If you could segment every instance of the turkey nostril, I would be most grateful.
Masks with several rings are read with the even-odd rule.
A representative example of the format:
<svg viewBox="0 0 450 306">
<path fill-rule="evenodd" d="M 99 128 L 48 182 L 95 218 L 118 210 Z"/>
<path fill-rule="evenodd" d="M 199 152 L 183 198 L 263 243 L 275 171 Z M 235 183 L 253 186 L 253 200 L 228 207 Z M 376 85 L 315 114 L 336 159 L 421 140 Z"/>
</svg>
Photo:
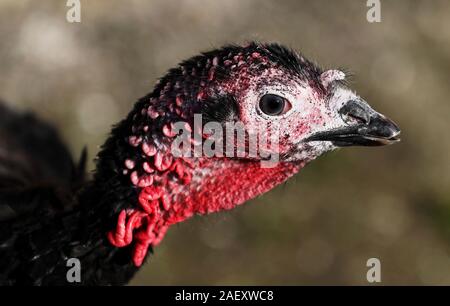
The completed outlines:
<svg viewBox="0 0 450 306">
<path fill-rule="evenodd" d="M 365 117 L 360 116 L 353 114 L 347 114 L 348 117 L 351 118 L 355 121 L 362 124 L 368 124 L 370 123 L 370 119 Z"/>
<path fill-rule="evenodd" d="M 362 104 L 352 100 L 347 103 L 341 108 L 339 112 L 341 116 L 345 123 L 349 124 L 356 123 L 354 122 L 361 124 L 366 124 L 366 125 L 370 123 L 370 116 L 368 110 L 364 108 Z"/>
</svg>

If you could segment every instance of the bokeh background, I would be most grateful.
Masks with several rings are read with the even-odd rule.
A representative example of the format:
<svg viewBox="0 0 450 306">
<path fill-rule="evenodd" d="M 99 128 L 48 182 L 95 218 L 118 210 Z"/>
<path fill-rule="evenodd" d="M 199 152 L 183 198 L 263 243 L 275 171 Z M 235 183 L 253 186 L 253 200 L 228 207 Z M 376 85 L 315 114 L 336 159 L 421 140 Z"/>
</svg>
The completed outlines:
<svg viewBox="0 0 450 306">
<path fill-rule="evenodd" d="M 450 100 L 450 1 L 382 1 L 381 23 L 368 23 L 366 1 L 300 1 L 236 0 L 218 1 L 182 0 L 128 1 L 81 1 L 81 23 L 67 23 L 65 1 L 1 0 L 0 8 L 0 97 L 17 109 L 34 111 L 58 127 L 74 155 L 78 157 L 83 146 L 87 145 L 92 159 L 106 137 L 111 125 L 124 117 L 137 99 L 151 91 L 154 83 L 168 69 L 183 59 L 226 43 L 244 42 L 250 40 L 277 41 L 299 50 L 325 67 L 345 67 L 354 73 L 352 86 L 375 108 L 393 118 L 403 130 L 402 142 L 393 146 L 377 148 L 350 148 L 331 153 L 310 164 L 294 179 L 270 192 L 230 212 L 195 218 L 172 228 L 147 265 L 140 271 L 131 284 L 253 285 L 258 284 L 296 285 L 301 284 L 366 284 L 366 261 L 372 257 L 380 258 L 382 267 L 382 284 L 450 284 Z"/>
</svg>

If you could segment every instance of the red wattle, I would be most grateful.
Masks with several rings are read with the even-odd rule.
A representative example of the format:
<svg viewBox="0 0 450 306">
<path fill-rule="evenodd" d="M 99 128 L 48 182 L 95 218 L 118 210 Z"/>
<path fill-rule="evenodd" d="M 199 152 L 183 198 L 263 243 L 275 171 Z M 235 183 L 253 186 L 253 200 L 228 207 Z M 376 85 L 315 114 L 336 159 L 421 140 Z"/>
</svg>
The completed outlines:
<svg viewBox="0 0 450 306">
<path fill-rule="evenodd" d="M 108 239 L 114 246 L 123 247 L 135 243 L 133 250 L 133 261 L 136 266 L 141 266 L 150 246 L 156 246 L 162 240 L 170 225 L 186 220 L 195 214 L 205 214 L 230 209 L 245 202 L 250 199 L 269 190 L 287 179 L 301 168 L 304 164 L 280 163 L 274 168 L 262 168 L 260 162 L 247 162 L 244 168 L 239 162 L 224 159 L 206 159 L 196 165 L 201 169 L 215 169 L 194 181 L 187 181 L 181 180 L 179 185 L 184 186 L 189 189 L 183 196 L 179 195 L 179 202 L 170 201 L 173 191 L 161 186 L 150 186 L 141 189 L 138 199 L 139 206 L 134 209 L 124 210 L 119 213 L 116 229 L 108 233 Z M 196 174 L 195 170 L 180 163 L 176 166 L 172 166 L 170 170 L 182 178 L 191 177 Z M 239 182 L 239 184 L 228 184 L 232 179 Z"/>
</svg>

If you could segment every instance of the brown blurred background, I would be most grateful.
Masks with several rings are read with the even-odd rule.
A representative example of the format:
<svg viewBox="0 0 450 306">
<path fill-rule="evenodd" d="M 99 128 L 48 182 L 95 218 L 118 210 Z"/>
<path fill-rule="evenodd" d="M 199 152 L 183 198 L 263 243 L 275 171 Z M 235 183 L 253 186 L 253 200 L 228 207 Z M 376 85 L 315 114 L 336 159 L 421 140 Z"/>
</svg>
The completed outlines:
<svg viewBox="0 0 450 306">
<path fill-rule="evenodd" d="M 402 143 L 389 147 L 344 149 L 327 155 L 314 162 L 289 182 L 233 211 L 194 219 L 172 228 L 147 265 L 138 274 L 131 284 L 290 284 L 366 284 L 366 261 L 372 257 L 380 258 L 382 267 L 382 284 L 450 284 L 450 115 L 450 1 L 382 1 L 381 23 L 368 23 L 366 1 L 267 1 L 263 0 L 189 1 L 81 1 L 81 23 L 67 23 L 65 1 L 1 0 L 0 8 L 0 97 L 18 109 L 32 110 L 58 127 L 77 158 L 83 145 L 87 144 L 92 159 L 113 123 L 124 117 L 137 98 L 151 91 L 155 80 L 181 60 L 225 43 L 243 42 L 248 40 L 277 41 L 299 50 L 325 67 L 345 67 L 354 73 L 352 86 L 376 109 L 388 115 L 399 124 L 403 132 Z"/>
</svg>

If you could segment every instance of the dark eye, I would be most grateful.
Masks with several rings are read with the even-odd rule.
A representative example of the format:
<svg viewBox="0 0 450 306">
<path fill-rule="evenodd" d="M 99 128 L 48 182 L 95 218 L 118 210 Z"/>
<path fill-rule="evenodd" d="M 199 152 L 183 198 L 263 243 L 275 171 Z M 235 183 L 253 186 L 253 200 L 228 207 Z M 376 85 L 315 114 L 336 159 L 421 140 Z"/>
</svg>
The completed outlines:
<svg viewBox="0 0 450 306">
<path fill-rule="evenodd" d="M 290 103 L 284 98 L 280 96 L 272 94 L 267 94 L 262 97 L 261 98 L 259 102 L 259 107 L 263 113 L 264 113 L 271 116 L 277 116 L 286 113 L 291 107 Z"/>
</svg>

